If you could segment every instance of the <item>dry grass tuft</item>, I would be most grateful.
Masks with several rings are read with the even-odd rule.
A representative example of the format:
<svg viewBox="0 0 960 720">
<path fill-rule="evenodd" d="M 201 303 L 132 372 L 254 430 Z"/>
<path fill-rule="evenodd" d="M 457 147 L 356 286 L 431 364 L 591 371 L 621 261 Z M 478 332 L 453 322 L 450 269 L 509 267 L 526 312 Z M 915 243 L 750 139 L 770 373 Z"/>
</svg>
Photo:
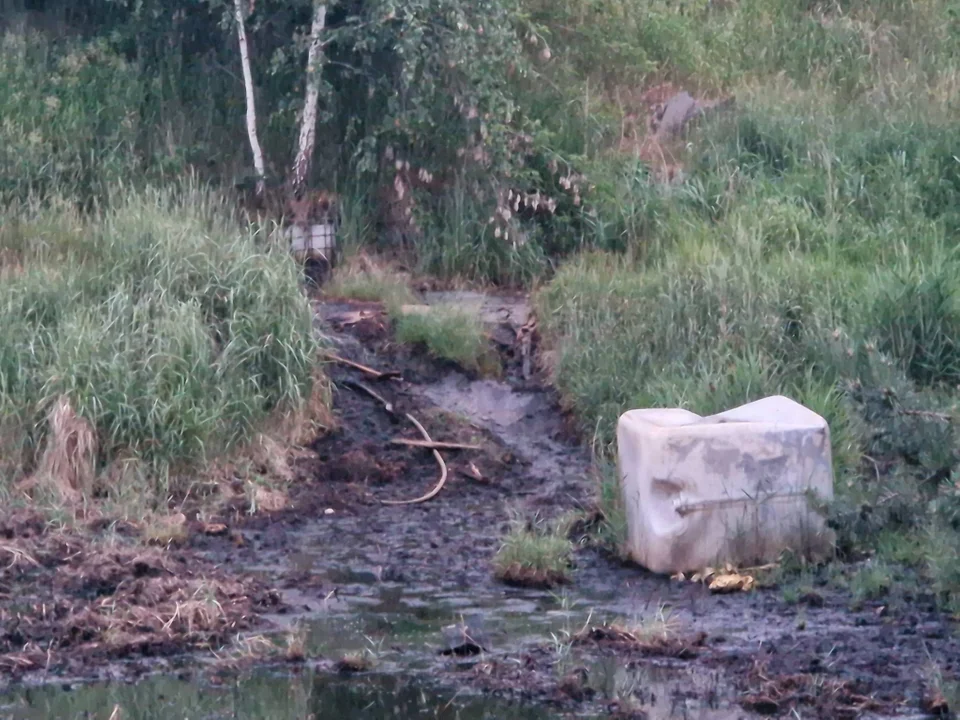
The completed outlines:
<svg viewBox="0 0 960 720">
<path fill-rule="evenodd" d="M 372 669 L 374 665 L 374 659 L 368 652 L 357 652 L 343 655 L 336 664 L 337 672 L 346 673 L 363 672 Z"/>
<path fill-rule="evenodd" d="M 646 655 L 653 655 L 673 657 L 684 659 L 693 657 L 698 654 L 698 648 L 702 647 L 707 637 L 706 633 L 698 633 L 690 637 L 682 636 L 679 631 L 679 626 L 672 618 L 665 614 L 661 608 L 654 618 L 641 622 L 630 623 L 624 622 L 614 622 L 596 626 L 585 627 L 573 636 L 573 643 L 578 644 L 592 643 L 600 645 L 612 646 L 625 651 L 636 651 Z"/>
<path fill-rule="evenodd" d="M 255 658 L 267 658 L 276 655 L 279 649 L 276 643 L 269 638 L 261 634 L 257 634 L 237 640 L 235 646 L 235 650 L 238 655 L 242 657 Z"/>
<path fill-rule="evenodd" d="M 332 411 L 332 384 L 327 376 L 318 368 L 313 372 L 311 394 L 298 408 L 292 411 L 285 409 L 282 414 L 277 414 L 264 425 L 268 429 L 263 433 L 280 445 L 296 447 L 302 447 L 309 444 L 320 435 L 336 428 L 336 418 Z M 254 439 L 251 446 L 256 450 L 260 437 Z"/>
<path fill-rule="evenodd" d="M 282 510 L 287 507 L 288 499 L 286 494 L 281 490 L 255 485 L 251 488 L 250 495 L 250 514 L 255 514 L 258 512 L 276 512 Z"/>
<path fill-rule="evenodd" d="M 39 567 L 40 563 L 26 550 L 13 543 L 2 543 L 0 546 L 0 554 L 6 555 L 11 558 L 4 569 L 19 568 L 26 566 Z"/>
<path fill-rule="evenodd" d="M 25 272 L 20 255 L 9 248 L 0 247 L 0 281 L 11 279 L 23 275 Z"/>
<path fill-rule="evenodd" d="M 271 437 L 260 433 L 255 438 L 250 447 L 250 455 L 255 465 L 262 467 L 267 477 L 289 483 L 293 477 L 287 458 L 287 451 L 278 441 Z"/>
<path fill-rule="evenodd" d="M 151 514 L 146 517 L 141 527 L 141 537 L 150 544 L 165 546 L 181 544 L 187 540 L 188 534 L 185 515 L 180 513 L 169 515 L 163 515 Z"/>
<path fill-rule="evenodd" d="M 197 597 L 181 602 L 177 602 L 171 615 L 163 626 L 163 631 L 191 634 L 198 632 L 204 633 L 213 631 L 221 627 L 226 622 L 226 615 L 221 605 L 212 592 L 208 597 Z M 201 587 L 196 594 L 200 594 Z"/>
<path fill-rule="evenodd" d="M 410 288 L 410 276 L 396 269 L 385 266 L 362 251 L 354 256 L 347 258 L 337 269 L 332 280 L 325 288 L 324 293 L 327 297 L 382 302 L 389 307 L 415 302 L 415 297 Z"/>
<path fill-rule="evenodd" d="M 320 435 L 336 428 L 336 419 L 332 411 L 332 384 L 327 376 L 318 370 L 314 374 L 311 394 L 307 401 L 299 411 L 291 415 L 288 430 L 283 434 L 293 446 L 301 447 L 310 443 Z"/>
<path fill-rule="evenodd" d="M 285 658 L 288 662 L 303 662 L 307 657 L 307 632 L 305 628 L 299 625 L 294 625 L 288 632 L 286 638 L 286 645 L 284 654 Z"/>
<path fill-rule="evenodd" d="M 25 484 L 27 488 L 40 485 L 52 490 L 67 504 L 76 504 L 91 491 L 95 477 L 95 467 L 97 451 L 97 436 L 90 422 L 76 414 L 68 398 L 64 396 L 58 399 L 48 414 L 48 431 L 45 448 L 34 476 Z"/>
</svg>

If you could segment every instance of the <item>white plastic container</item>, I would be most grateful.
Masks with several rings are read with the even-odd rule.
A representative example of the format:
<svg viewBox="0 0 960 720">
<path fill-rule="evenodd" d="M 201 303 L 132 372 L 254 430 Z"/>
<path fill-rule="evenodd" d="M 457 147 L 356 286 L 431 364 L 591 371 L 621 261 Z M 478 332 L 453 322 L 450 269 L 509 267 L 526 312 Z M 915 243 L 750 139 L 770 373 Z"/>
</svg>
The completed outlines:
<svg viewBox="0 0 960 720">
<path fill-rule="evenodd" d="M 298 255 L 321 256 L 330 259 L 336 247 L 336 226 L 332 223 L 323 223 L 303 227 L 299 225 L 293 225 L 288 231 L 291 244 L 291 251 Z"/>
<path fill-rule="evenodd" d="M 829 427 L 822 417 L 786 397 L 774 396 L 713 416 L 702 417 L 682 409 L 631 410 L 621 415 L 618 425 L 618 462 L 627 519 L 628 537 L 627 550 L 634 561 L 656 573 L 693 572 L 728 563 L 742 568 L 776 560 L 784 549 L 815 556 L 829 549 L 834 537 L 810 502 L 812 496 L 824 500 L 833 499 L 833 475 Z"/>
</svg>

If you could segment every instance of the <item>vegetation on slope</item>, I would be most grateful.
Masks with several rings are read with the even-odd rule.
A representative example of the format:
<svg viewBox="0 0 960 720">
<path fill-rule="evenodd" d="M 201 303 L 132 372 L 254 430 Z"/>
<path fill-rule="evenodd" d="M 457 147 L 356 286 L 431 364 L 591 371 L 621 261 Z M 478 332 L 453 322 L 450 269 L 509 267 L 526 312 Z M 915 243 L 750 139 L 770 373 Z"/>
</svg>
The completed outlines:
<svg viewBox="0 0 960 720">
<path fill-rule="evenodd" d="M 0 211 L 0 383 L 0 477 L 4 491 L 27 487 L 53 492 L 58 501 L 109 497 L 116 492 L 139 495 L 144 507 L 165 503 L 171 493 L 182 494 L 194 477 L 196 469 L 225 451 L 250 442 L 259 431 L 279 431 L 288 420 L 303 413 L 314 391 L 314 372 L 317 356 L 310 309 L 298 286 L 296 270 L 285 250 L 272 251 L 251 234 L 238 232 L 222 205 L 206 194 L 190 188 L 115 195 L 108 210 L 82 215 L 64 200 Z"/>
<path fill-rule="evenodd" d="M 760 14 L 756 38 L 744 44 L 739 69 L 717 65 L 737 92 L 738 112 L 706 124 L 676 158 L 686 174 L 682 182 L 664 186 L 640 169 L 629 217 L 620 227 L 641 229 L 621 235 L 627 253 L 586 255 L 566 265 L 538 296 L 544 331 L 555 354 L 555 380 L 587 432 L 597 432 L 602 446 L 612 451 L 617 416 L 631 407 L 680 406 L 708 414 L 774 393 L 788 394 L 828 418 L 833 435 L 839 497 L 831 511 L 843 557 L 879 554 L 879 562 L 914 566 L 952 605 L 960 600 L 956 569 L 960 536 L 957 520 L 956 354 L 960 317 L 956 245 L 958 194 L 956 148 L 960 130 L 950 116 L 951 92 L 958 71 L 953 37 L 928 29 L 949 17 L 947 6 L 934 3 L 907 12 L 897 4 L 803 9 L 772 3 Z M 604 490 L 608 515 L 617 524 L 619 493 Z M 770 29 L 779 26 L 792 31 L 777 48 Z M 755 64 L 761 47 L 777 58 L 772 65 Z M 717 26 L 709 24 L 697 40 L 706 49 Z M 740 9 L 726 16 L 735 28 Z"/>
</svg>

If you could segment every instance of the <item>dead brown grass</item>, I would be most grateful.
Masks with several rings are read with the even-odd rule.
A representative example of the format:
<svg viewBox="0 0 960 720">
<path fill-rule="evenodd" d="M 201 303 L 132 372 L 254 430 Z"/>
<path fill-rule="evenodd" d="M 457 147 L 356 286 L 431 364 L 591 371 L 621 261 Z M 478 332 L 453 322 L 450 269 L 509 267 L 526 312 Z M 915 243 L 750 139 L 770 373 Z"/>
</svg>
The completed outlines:
<svg viewBox="0 0 960 720">
<path fill-rule="evenodd" d="M 597 626 L 587 626 L 573 636 L 574 644 L 593 644 L 616 648 L 620 651 L 628 652 L 632 651 L 645 655 L 663 656 L 684 659 L 695 657 L 699 652 L 707 638 L 706 633 L 700 632 L 688 637 L 680 634 L 677 625 L 669 619 L 659 616 L 655 619 L 641 623 L 609 623 Z"/>
<path fill-rule="evenodd" d="M 148 543 L 162 546 L 177 545 L 184 543 L 187 539 L 189 534 L 187 528 L 185 515 L 181 513 L 172 514 L 149 514 L 141 524 L 141 537 Z"/>
<path fill-rule="evenodd" d="M 298 625 L 291 628 L 286 636 L 285 659 L 289 662 L 304 662 L 307 656 L 307 633 L 304 627 Z"/>
<path fill-rule="evenodd" d="M 678 182 L 682 177 L 683 167 L 688 150 L 684 139 L 679 137 L 668 137 L 658 132 L 658 124 L 667 103 L 674 96 L 684 89 L 670 82 L 664 82 L 633 91 L 620 88 L 615 94 L 614 103 L 620 110 L 622 120 L 618 152 L 633 155 L 648 165 L 655 181 L 667 184 Z M 725 97 L 712 97 L 698 93 L 694 89 L 689 91 L 704 109 L 708 110 L 730 100 Z"/>
<path fill-rule="evenodd" d="M 504 583 L 517 587 L 524 587 L 540 589 L 550 589 L 570 582 L 569 573 L 558 570 L 534 568 L 519 562 L 515 562 L 497 569 L 496 576 Z"/>
<path fill-rule="evenodd" d="M 742 679 L 748 690 L 741 696 L 741 707 L 767 715 L 783 715 L 788 713 L 798 716 L 797 708 L 806 707 L 813 709 L 814 716 L 824 718 L 848 718 L 859 717 L 868 712 L 885 714 L 895 712 L 893 707 L 870 694 L 869 688 L 862 686 L 856 682 L 839 678 L 810 674 L 774 675 L 761 663 L 755 663 L 753 669 Z"/>
<path fill-rule="evenodd" d="M 266 429 L 262 435 L 255 439 L 251 446 L 254 452 L 258 451 L 257 445 L 262 437 L 268 437 L 274 442 L 283 447 L 300 447 L 309 444 L 318 436 L 336 428 L 336 417 L 332 411 L 332 385 L 329 378 L 318 368 L 314 373 L 311 395 L 299 409 L 293 412 L 286 411 L 277 415 L 266 424 Z"/>
<path fill-rule="evenodd" d="M 10 248 L 0 247 L 0 281 L 11 279 L 23 275 L 25 271 L 23 266 L 22 259 L 19 254 L 15 252 Z"/>
<path fill-rule="evenodd" d="M 59 397 L 50 410 L 47 417 L 48 427 L 44 450 L 34 474 L 23 482 L 20 488 L 26 491 L 39 487 L 52 492 L 66 505 L 76 505 L 85 497 L 89 497 L 94 484 L 97 447 L 97 436 L 90 422 L 76 414 L 68 397 Z"/>
<path fill-rule="evenodd" d="M 373 659 L 368 653 L 360 652 L 355 653 L 349 653 L 342 656 L 336 664 L 337 671 L 343 673 L 351 673 L 369 671 L 374 665 Z"/>
<path fill-rule="evenodd" d="M 353 300 L 382 302 L 389 307 L 413 303 L 417 300 L 410 288 L 412 280 L 411 275 L 385 258 L 371 256 L 363 251 L 353 256 L 346 258 L 336 270 L 332 279 L 324 289 L 324 295 L 329 298 L 340 298 Z"/>
<path fill-rule="evenodd" d="M 276 512 L 285 509 L 288 503 L 288 497 L 284 491 L 277 489 L 269 488 L 262 486 L 254 486 L 251 490 L 251 497 L 250 508 L 252 513 L 263 512 Z"/>
</svg>

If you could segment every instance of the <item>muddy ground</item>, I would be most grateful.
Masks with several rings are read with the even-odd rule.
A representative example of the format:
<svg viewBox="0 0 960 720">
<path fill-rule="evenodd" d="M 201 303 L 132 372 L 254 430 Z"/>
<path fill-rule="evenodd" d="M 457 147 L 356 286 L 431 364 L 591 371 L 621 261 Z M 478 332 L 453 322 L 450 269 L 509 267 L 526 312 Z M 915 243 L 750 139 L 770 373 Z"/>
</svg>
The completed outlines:
<svg viewBox="0 0 960 720">
<path fill-rule="evenodd" d="M 342 363 L 330 363 L 338 427 L 294 458 L 295 476 L 286 509 L 252 515 L 226 505 L 218 516 L 188 523 L 185 545 L 160 550 L 125 542 L 123 525 L 111 528 L 109 544 L 100 532 L 57 529 L 26 511 L 10 511 L 0 525 L 0 670 L 11 683 L 113 677 L 132 679 L 146 673 L 220 658 L 211 673 L 223 673 L 223 660 L 290 663 L 287 654 L 230 653 L 240 639 L 307 628 L 307 654 L 316 667 L 342 673 L 368 669 L 368 663 L 343 659 L 370 656 L 379 673 L 419 673 L 466 696 L 476 692 L 527 701 L 559 711 L 637 718 L 736 718 L 760 715 L 841 718 L 914 714 L 941 710 L 934 673 L 949 681 L 960 675 L 960 648 L 951 619 L 939 613 L 930 593 L 905 592 L 876 601 L 854 603 L 849 593 L 821 583 L 790 599 L 777 588 L 727 596 L 713 595 L 703 585 L 669 580 L 620 563 L 580 537 L 572 584 L 550 591 L 510 588 L 493 578 L 491 561 L 512 516 L 555 516 L 573 509 L 590 511 L 593 493 L 589 452 L 579 444 L 546 381 L 526 359 L 537 347 L 517 341 L 517 332 L 528 320 L 523 298 L 455 297 L 484 316 L 502 360 L 502 378 L 477 378 L 393 342 L 388 322 L 377 304 L 326 300 L 317 303 L 318 326 L 336 355 L 400 376 L 377 380 Z M 424 503 L 390 506 L 380 501 L 416 499 L 435 485 L 440 469 L 431 452 L 391 443 L 421 437 L 406 413 L 418 419 L 434 440 L 480 445 L 479 450 L 443 451 L 449 477 L 439 495 Z M 467 623 L 480 646 L 449 644 L 450 624 Z M 613 630 L 615 624 L 670 628 L 666 634 L 640 637 Z"/>
</svg>

